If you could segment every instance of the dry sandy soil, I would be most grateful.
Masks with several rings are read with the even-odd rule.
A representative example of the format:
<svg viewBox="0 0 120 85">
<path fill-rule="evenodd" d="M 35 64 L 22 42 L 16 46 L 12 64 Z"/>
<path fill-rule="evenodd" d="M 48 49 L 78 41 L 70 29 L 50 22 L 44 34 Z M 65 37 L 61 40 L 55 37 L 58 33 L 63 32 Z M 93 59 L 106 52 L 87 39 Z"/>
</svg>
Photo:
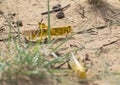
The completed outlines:
<svg viewBox="0 0 120 85">
<path fill-rule="evenodd" d="M 120 4 L 119 0 L 108 0 L 103 4 L 99 6 L 97 6 L 93 4 L 90 5 L 86 0 L 50 0 L 50 10 L 55 5 L 59 3 L 63 6 L 68 5 L 66 4 L 71 4 L 70 7 L 65 10 L 64 11 L 65 17 L 62 19 L 57 19 L 56 17 L 56 13 L 51 13 L 51 27 L 64 26 L 68 25 L 72 26 L 73 33 L 78 31 L 79 30 L 86 30 L 88 31 L 80 32 L 74 35 L 73 37 L 60 47 L 61 48 L 67 48 L 64 50 L 59 51 L 59 53 L 63 54 L 68 52 L 71 50 L 84 46 L 84 49 L 81 50 L 76 53 L 77 56 L 82 57 L 86 66 L 91 67 L 87 69 L 87 74 L 88 78 L 93 78 L 96 80 L 94 81 L 84 85 L 119 85 L 120 83 L 120 75 L 111 74 L 107 75 L 107 73 L 120 73 Z M 38 24 L 43 17 L 43 23 L 47 24 L 47 20 L 48 16 L 46 15 L 41 15 L 42 12 L 47 11 L 47 0 L 0 0 L 0 9 L 3 13 L 6 18 L 15 13 L 16 15 L 13 20 L 14 21 L 18 20 L 22 20 L 24 26 L 20 27 L 20 31 L 23 31 L 29 29 L 33 29 L 37 27 L 38 26 L 32 26 L 27 24 Z M 1 49 L 5 49 L 5 45 L 3 41 L 2 40 L 3 38 L 7 38 L 6 34 L 2 34 L 2 30 L 0 30 L 0 40 L 1 39 L 0 43 L 0 47 Z M 0 13 L 0 29 L 3 27 L 6 22 L 5 23 L 5 18 Z M 59 44 L 59 43 L 63 41 L 58 39 L 58 40 L 55 44 L 55 46 Z M 75 85 L 83 85 L 78 83 L 74 83 L 74 84 Z M 84 16 L 82 16 L 82 14 L 84 10 Z M 7 31 L 8 27 L 4 27 Z M 61 36 L 61 38 L 65 38 L 65 36 Z M 73 85 L 72 81 L 69 85 Z M 35 85 L 41 85 L 39 84 L 32 84 Z M 86 29 L 91 29 L 89 30 Z"/>
</svg>

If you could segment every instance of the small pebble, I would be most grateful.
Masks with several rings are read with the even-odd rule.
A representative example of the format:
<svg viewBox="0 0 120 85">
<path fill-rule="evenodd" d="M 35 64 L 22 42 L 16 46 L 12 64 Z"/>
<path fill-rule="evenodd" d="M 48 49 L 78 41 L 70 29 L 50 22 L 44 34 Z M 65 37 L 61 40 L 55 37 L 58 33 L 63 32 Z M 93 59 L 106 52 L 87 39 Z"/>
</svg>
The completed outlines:
<svg viewBox="0 0 120 85">
<path fill-rule="evenodd" d="M 4 14 L 3 13 L 2 9 L 1 11 L 0 9 L 0 15 Z"/>
<path fill-rule="evenodd" d="M 53 6 L 52 10 L 53 9 L 61 7 L 61 4 L 58 4 L 54 6 Z"/>
<path fill-rule="evenodd" d="M 58 4 L 54 6 L 53 7 L 52 9 L 56 12 L 61 11 L 62 11 L 61 6 L 62 5 Z"/>
<path fill-rule="evenodd" d="M 64 13 L 61 11 L 57 13 L 56 17 L 59 19 L 61 19 L 65 17 Z"/>
<path fill-rule="evenodd" d="M 18 27 L 22 27 L 23 25 L 22 21 L 20 20 L 16 21 L 17 28 Z"/>
</svg>

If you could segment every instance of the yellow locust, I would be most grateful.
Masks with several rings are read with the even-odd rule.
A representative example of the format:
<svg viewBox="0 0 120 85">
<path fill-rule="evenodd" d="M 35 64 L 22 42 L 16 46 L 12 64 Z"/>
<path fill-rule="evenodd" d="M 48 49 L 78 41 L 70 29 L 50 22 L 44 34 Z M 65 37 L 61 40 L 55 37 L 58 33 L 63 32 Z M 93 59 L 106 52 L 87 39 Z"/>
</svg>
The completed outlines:
<svg viewBox="0 0 120 85">
<path fill-rule="evenodd" d="M 80 63 L 76 58 L 77 57 L 72 54 L 74 53 L 71 53 L 69 64 L 70 66 L 78 77 L 83 79 L 86 78 L 86 74 L 84 66 L 82 65 L 82 61 L 80 59 Z"/>
<path fill-rule="evenodd" d="M 39 27 L 39 29 L 29 30 L 24 31 L 23 35 L 24 33 L 24 35 L 27 39 L 28 40 L 33 40 L 37 38 L 40 38 L 40 42 L 43 38 L 41 37 L 45 36 L 45 38 L 48 34 L 48 26 L 43 23 L 38 23 Z M 58 36 L 70 33 L 72 30 L 71 26 L 62 26 L 64 27 L 59 27 L 51 28 L 50 31 L 50 35 L 53 36 Z"/>
</svg>

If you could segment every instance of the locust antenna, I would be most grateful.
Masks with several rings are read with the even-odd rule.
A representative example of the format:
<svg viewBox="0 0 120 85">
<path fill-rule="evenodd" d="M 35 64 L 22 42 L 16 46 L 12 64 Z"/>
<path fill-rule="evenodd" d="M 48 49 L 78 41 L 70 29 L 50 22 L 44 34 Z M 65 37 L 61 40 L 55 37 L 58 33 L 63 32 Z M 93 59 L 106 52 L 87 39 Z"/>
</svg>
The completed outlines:
<svg viewBox="0 0 120 85">
<path fill-rule="evenodd" d="M 43 17 L 40 22 L 41 24 L 43 21 Z"/>
</svg>

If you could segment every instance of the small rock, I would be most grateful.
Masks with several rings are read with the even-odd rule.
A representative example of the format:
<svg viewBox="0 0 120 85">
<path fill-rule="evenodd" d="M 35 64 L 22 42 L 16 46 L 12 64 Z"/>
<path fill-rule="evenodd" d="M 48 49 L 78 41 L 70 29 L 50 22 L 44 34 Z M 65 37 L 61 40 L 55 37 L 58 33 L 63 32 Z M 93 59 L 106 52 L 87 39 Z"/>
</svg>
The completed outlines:
<svg viewBox="0 0 120 85">
<path fill-rule="evenodd" d="M 56 12 L 61 11 L 62 11 L 61 6 L 62 5 L 58 4 L 54 6 L 53 7 L 52 9 Z"/>
<path fill-rule="evenodd" d="M 15 17 L 16 15 L 16 13 L 14 13 L 11 15 Z"/>
<path fill-rule="evenodd" d="M 85 57 L 84 61 L 85 60 L 86 61 L 90 61 L 89 56 L 89 54 L 86 54 Z"/>
<path fill-rule="evenodd" d="M 36 3 L 35 3 L 31 6 L 36 6 L 38 4 Z"/>
<path fill-rule="evenodd" d="M 61 11 L 57 13 L 56 17 L 59 19 L 61 19 L 65 17 L 64 13 Z"/>
<path fill-rule="evenodd" d="M 18 27 L 22 27 L 23 25 L 22 21 L 20 20 L 16 21 L 17 28 Z"/>
<path fill-rule="evenodd" d="M 4 14 L 3 13 L 2 9 L 1 11 L 0 9 L 0 15 Z"/>
<path fill-rule="evenodd" d="M 54 6 L 53 6 L 52 10 L 53 9 L 61 7 L 61 4 L 58 4 Z"/>
</svg>

